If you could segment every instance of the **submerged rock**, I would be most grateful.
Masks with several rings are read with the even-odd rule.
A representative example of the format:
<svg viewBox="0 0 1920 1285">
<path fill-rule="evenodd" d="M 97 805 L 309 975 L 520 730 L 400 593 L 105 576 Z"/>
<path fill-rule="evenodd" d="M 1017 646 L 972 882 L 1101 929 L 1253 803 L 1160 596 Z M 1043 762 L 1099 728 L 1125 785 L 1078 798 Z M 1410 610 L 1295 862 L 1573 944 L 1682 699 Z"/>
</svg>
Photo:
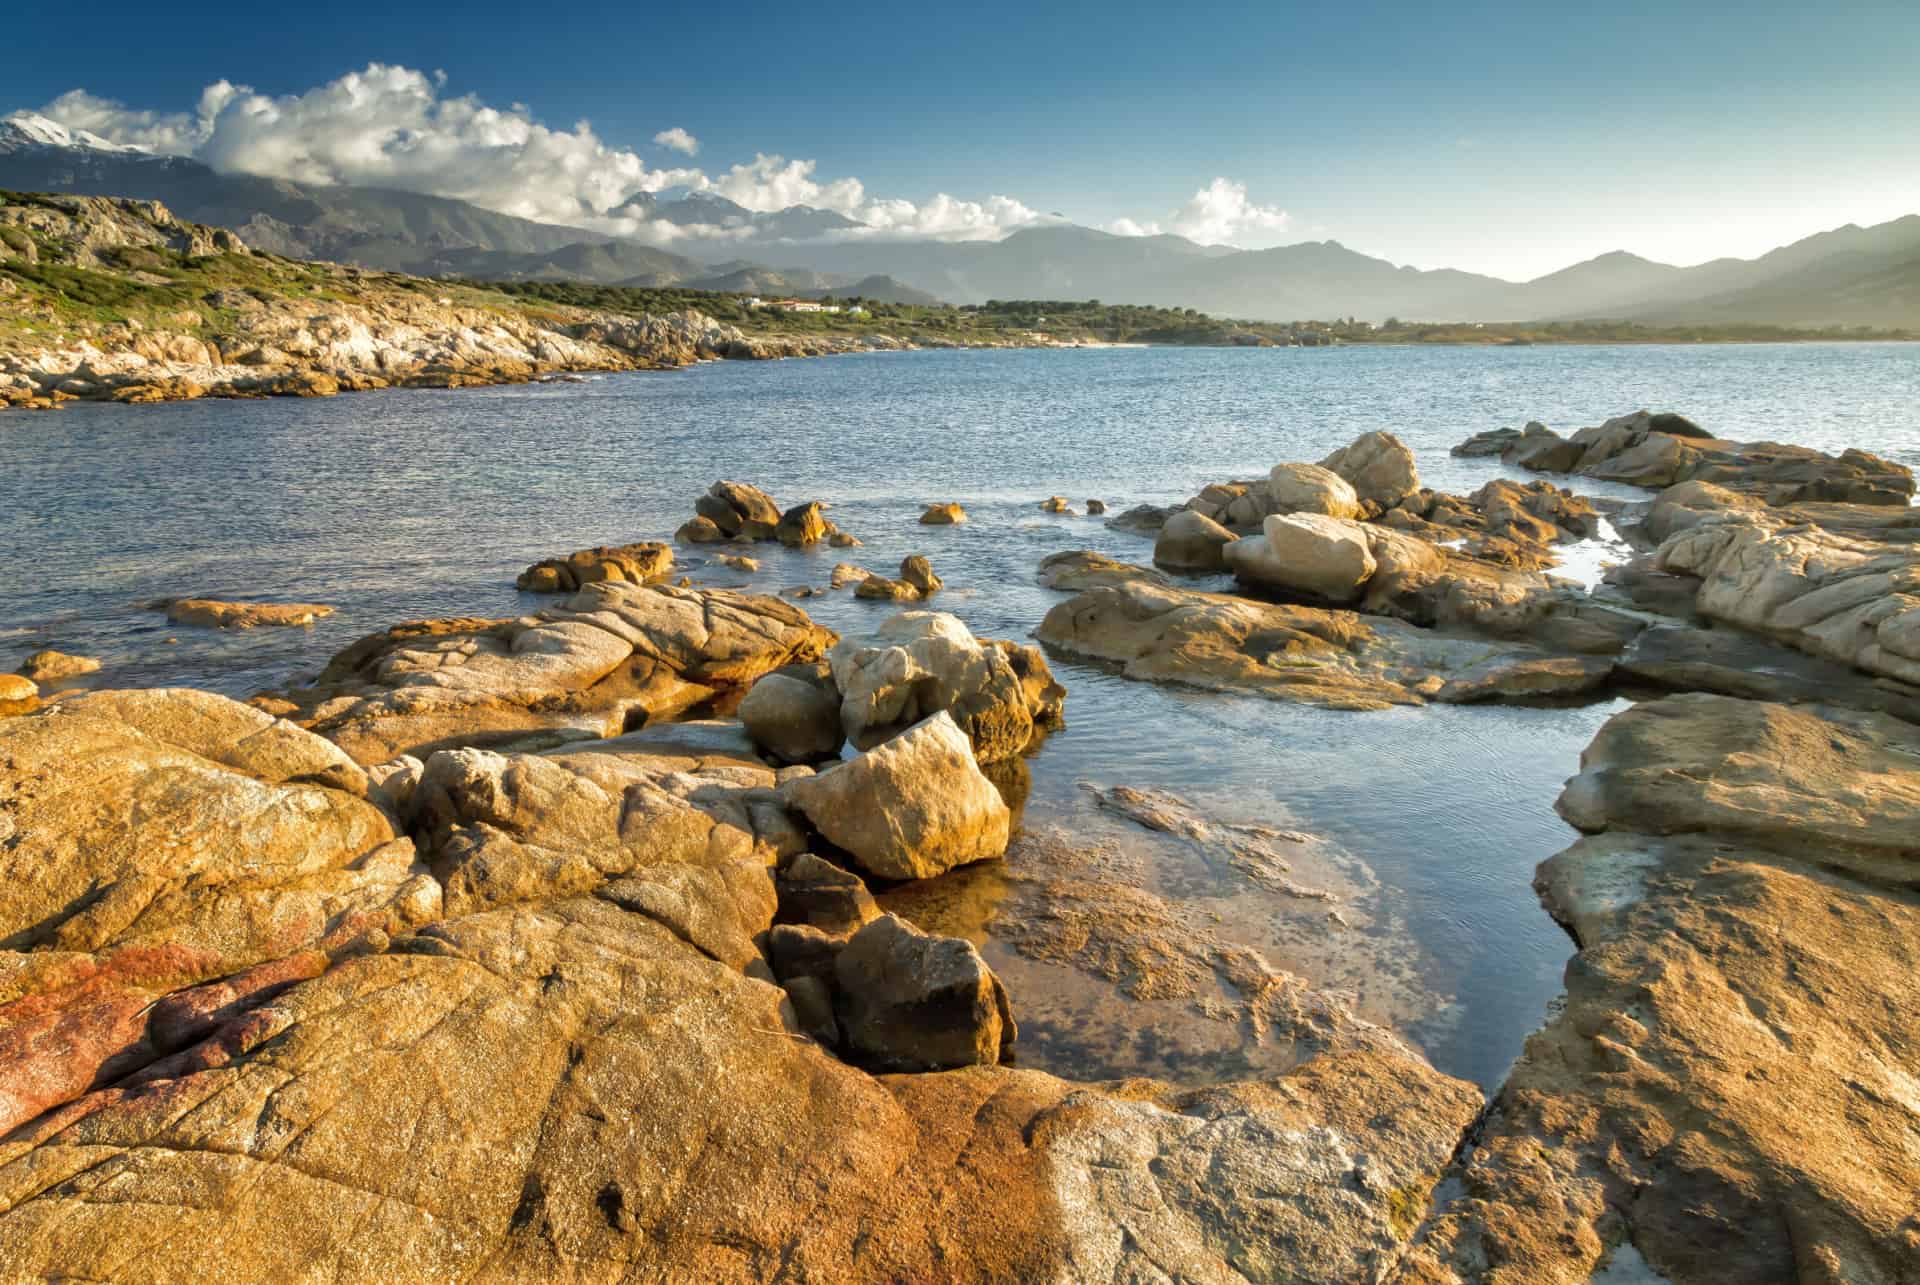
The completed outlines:
<svg viewBox="0 0 1920 1285">
<path fill-rule="evenodd" d="M 1169 584 L 1168 576 L 1152 568 L 1117 561 L 1092 550 L 1079 550 L 1051 554 L 1039 563 L 1038 578 L 1042 587 L 1070 592 L 1076 592 L 1100 585 L 1116 584 L 1138 579 L 1158 584 Z"/>
<path fill-rule="evenodd" d="M 102 668 L 102 662 L 95 658 L 64 653 L 49 648 L 29 655 L 17 671 L 20 675 L 36 683 L 58 681 L 97 672 Z"/>
<path fill-rule="evenodd" d="M 287 604 L 230 602 L 208 599 L 178 599 L 167 604 L 168 619 L 173 623 L 205 627 L 247 629 L 264 626 L 305 626 L 334 613 L 334 607 L 318 604 L 294 603 Z"/>
<path fill-rule="evenodd" d="M 872 874 L 890 880 L 925 878 L 968 863 L 1002 856 L 1008 843 L 1011 815 L 996 789 L 980 772 L 967 738 L 944 709 L 852 760 L 784 785 L 785 795 L 823 835 Z"/>
<path fill-rule="evenodd" d="M 968 518 L 966 511 L 957 503 L 948 502 L 929 505 L 918 519 L 921 525 L 951 525 L 967 522 Z"/>
</svg>

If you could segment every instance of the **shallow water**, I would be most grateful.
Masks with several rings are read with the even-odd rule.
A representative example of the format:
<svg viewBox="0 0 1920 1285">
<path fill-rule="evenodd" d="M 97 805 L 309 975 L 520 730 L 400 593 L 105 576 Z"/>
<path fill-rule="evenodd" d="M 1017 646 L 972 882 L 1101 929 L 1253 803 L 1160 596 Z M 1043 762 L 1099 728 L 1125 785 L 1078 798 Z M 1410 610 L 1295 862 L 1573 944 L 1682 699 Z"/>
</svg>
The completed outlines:
<svg viewBox="0 0 1920 1285">
<path fill-rule="evenodd" d="M 667 537 L 716 477 L 755 481 L 785 503 L 819 497 L 865 548 L 755 551 L 763 570 L 750 577 L 682 560 L 698 581 L 767 590 L 825 581 L 841 559 L 888 573 L 909 552 L 925 552 L 951 587 L 937 600 L 983 636 L 1025 637 L 1059 597 L 1034 585 L 1033 568 L 1046 553 L 1083 546 L 1143 561 L 1151 543 L 1083 517 L 1041 515 L 1036 502 L 1053 493 L 1126 505 L 1177 502 L 1211 479 L 1258 475 L 1280 460 L 1314 460 L 1367 429 L 1390 428 L 1415 448 L 1428 484 L 1465 492 L 1502 470 L 1495 462 L 1449 459 L 1446 449 L 1474 431 L 1538 418 L 1566 430 L 1641 406 L 1682 410 L 1724 436 L 1868 448 L 1920 466 L 1920 347 L 1799 345 L 1493 349 L 1135 350 L 886 354 L 611 376 L 588 383 L 386 393 L 317 401 L 100 406 L 0 417 L 0 545 L 11 573 L 0 587 L 0 670 L 43 646 L 103 657 L 115 685 L 193 684 L 241 696 L 313 671 L 351 639 L 401 619 L 450 614 L 507 615 L 543 605 L 510 586 L 528 562 L 591 544 Z M 1495 1083 L 1557 990 L 1569 946 L 1531 894 L 1533 866 L 1572 839 L 1550 803 L 1613 703 L 1575 708 L 1436 708 L 1353 715 L 1126 682 L 1103 667 L 1054 658 L 1068 691 L 1068 725 L 1033 758 L 1028 840 L 1006 865 L 891 895 L 925 919 L 976 935 L 1011 984 L 1023 1021 L 1022 1062 L 1082 1076 L 1151 1073 L 1198 1081 L 1287 1064 L 1290 1047 L 1263 1037 L 1240 991 L 1140 1000 L 1076 963 L 1030 958 L 1013 945 L 1035 878 L 1096 851 L 1095 880 L 1130 879 L 1174 912 L 1175 935 L 1257 948 L 1276 965 L 1354 995 L 1360 1012 L 1409 1033 L 1444 1070 Z M 1192 848 L 1096 810 L 1082 783 L 1170 789 L 1220 817 L 1308 832 L 1291 877 L 1337 893 L 1332 905 L 1269 890 Z M 312 628 L 228 634 L 172 626 L 143 603 L 178 594 L 331 602 L 340 612 Z M 894 609 L 838 592 L 802 604 L 842 633 L 868 630 Z M 974 520 L 950 529 L 915 525 L 927 501 L 963 502 Z"/>
</svg>

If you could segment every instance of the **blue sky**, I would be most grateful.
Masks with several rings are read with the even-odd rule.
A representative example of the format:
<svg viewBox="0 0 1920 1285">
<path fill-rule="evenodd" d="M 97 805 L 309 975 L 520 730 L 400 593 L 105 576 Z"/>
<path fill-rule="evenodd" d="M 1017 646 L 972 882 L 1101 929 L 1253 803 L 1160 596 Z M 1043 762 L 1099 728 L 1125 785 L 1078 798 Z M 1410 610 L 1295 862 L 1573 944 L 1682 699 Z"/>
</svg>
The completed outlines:
<svg viewBox="0 0 1920 1285">
<path fill-rule="evenodd" d="M 814 161 L 807 182 L 858 178 L 863 206 L 843 185 L 817 199 L 872 218 L 876 197 L 913 203 L 898 228 L 1006 225 L 1033 210 L 1099 226 L 1196 230 L 1251 246 L 1329 237 L 1397 261 L 1527 276 L 1618 247 L 1677 262 L 1755 252 L 1825 227 L 1920 210 L 1920 3 L 1616 3 L 1579 10 L 1530 2 L 1117 5 L 838 8 L 792 5 L 602 5 L 575 1 L 537 22 L 522 4 L 303 6 L 272 15 L 236 6 L 190 12 L 96 2 L 83 39 L 53 5 L 10 15 L 16 50 L 58 52 L 12 59 L 0 110 L 40 107 L 71 89 L 152 113 L 192 113 L 204 87 L 223 80 L 289 102 L 375 63 L 445 75 L 434 94 L 523 112 L 554 131 L 588 120 L 599 145 L 638 157 L 629 186 L 692 167 L 715 179 L 760 154 Z M 336 92 L 333 109 L 273 110 L 210 146 L 216 163 L 361 180 Z M 489 188 L 468 186 L 452 139 L 437 162 L 398 181 L 549 217 L 527 194 L 583 169 L 603 171 L 598 189 L 571 201 L 596 214 L 610 166 L 549 156 Z M 975 204 L 999 194 L 1018 204 L 933 220 L 926 208 L 941 193 Z M 652 141 L 672 127 L 700 140 L 693 158 Z M 383 127 L 375 101 L 362 134 Z M 752 174 L 721 190 L 748 192 Z M 291 134 L 326 129 L 326 142 Z"/>
</svg>

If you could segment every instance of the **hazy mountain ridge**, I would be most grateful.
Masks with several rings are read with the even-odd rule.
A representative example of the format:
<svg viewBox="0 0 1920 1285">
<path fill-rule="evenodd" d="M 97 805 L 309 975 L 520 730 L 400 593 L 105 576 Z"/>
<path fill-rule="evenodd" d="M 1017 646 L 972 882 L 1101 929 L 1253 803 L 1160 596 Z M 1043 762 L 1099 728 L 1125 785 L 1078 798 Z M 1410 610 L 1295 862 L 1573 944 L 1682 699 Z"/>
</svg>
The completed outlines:
<svg viewBox="0 0 1920 1285">
<path fill-rule="evenodd" d="M 1608 319 L 1664 324 L 1920 327 L 1920 214 L 1865 228 L 1851 225 L 1810 236 L 1752 260 L 1723 259 L 1683 268 L 1615 250 L 1524 283 L 1458 270 L 1402 267 L 1325 240 L 1250 252 L 1203 245 L 1175 236 L 1126 237 L 1069 224 L 1028 227 L 997 241 L 902 241 L 855 234 L 863 226 L 835 212 L 803 206 L 758 213 L 710 192 L 632 198 L 627 211 L 682 229 L 712 228 L 719 238 L 684 242 L 691 256 L 575 228 L 515 219 L 456 199 L 371 188 L 317 187 L 215 170 L 193 159 L 149 154 L 27 115 L 0 120 L 0 187 L 161 200 L 186 219 L 237 229 L 251 245 L 291 257 L 325 259 L 417 274 L 784 294 L 861 293 L 898 302 L 982 303 L 991 299 L 1072 298 L 1198 309 L 1214 315 L 1269 320 L 1346 317 L 1447 322 Z M 793 266 L 775 269 L 750 256 L 774 257 Z"/>
</svg>

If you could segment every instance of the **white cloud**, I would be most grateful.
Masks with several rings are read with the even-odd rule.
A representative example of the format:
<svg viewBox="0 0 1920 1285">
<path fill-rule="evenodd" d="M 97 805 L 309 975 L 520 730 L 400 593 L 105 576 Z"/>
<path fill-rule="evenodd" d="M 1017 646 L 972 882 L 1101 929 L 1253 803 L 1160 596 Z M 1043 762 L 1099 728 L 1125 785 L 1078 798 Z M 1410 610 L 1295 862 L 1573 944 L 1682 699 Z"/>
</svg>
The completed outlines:
<svg viewBox="0 0 1920 1285">
<path fill-rule="evenodd" d="M 689 156 L 696 155 L 700 148 L 699 140 L 684 128 L 674 127 L 655 134 L 652 139 L 658 145 Z"/>
<path fill-rule="evenodd" d="M 1162 230 L 1158 222 L 1150 221 L 1142 223 L 1129 218 L 1121 217 L 1103 226 L 1104 230 L 1120 236 L 1133 237 L 1160 235 Z"/>
<path fill-rule="evenodd" d="M 1201 189 L 1167 220 L 1167 230 L 1203 244 L 1235 245 L 1244 248 L 1255 248 L 1272 245 L 1291 225 L 1291 216 L 1279 207 L 1257 205 L 1249 200 L 1246 185 L 1217 176 L 1207 187 Z"/>
<path fill-rule="evenodd" d="M 631 198 L 675 188 L 714 192 L 758 213 L 811 204 L 867 225 L 838 235 L 962 239 L 995 238 L 1037 218 L 1035 211 L 1004 195 L 971 202 L 942 194 L 924 203 L 870 197 L 858 178 L 821 179 L 814 161 L 762 154 L 715 175 L 694 167 L 653 168 L 637 152 L 605 143 L 585 120 L 564 131 L 541 124 L 522 103 L 494 109 L 473 95 L 444 95 L 444 74 L 376 63 L 303 93 L 271 96 L 223 80 L 207 87 L 191 113 L 140 110 L 75 89 L 40 110 L 50 119 L 124 143 L 195 157 L 221 171 L 254 174 L 313 184 L 380 186 L 457 198 L 523 218 L 582 227 L 654 242 L 742 238 L 747 230 L 737 227 L 683 227 L 643 217 Z M 678 127 L 655 134 L 653 142 L 691 157 L 700 147 L 694 135 Z"/>
</svg>

